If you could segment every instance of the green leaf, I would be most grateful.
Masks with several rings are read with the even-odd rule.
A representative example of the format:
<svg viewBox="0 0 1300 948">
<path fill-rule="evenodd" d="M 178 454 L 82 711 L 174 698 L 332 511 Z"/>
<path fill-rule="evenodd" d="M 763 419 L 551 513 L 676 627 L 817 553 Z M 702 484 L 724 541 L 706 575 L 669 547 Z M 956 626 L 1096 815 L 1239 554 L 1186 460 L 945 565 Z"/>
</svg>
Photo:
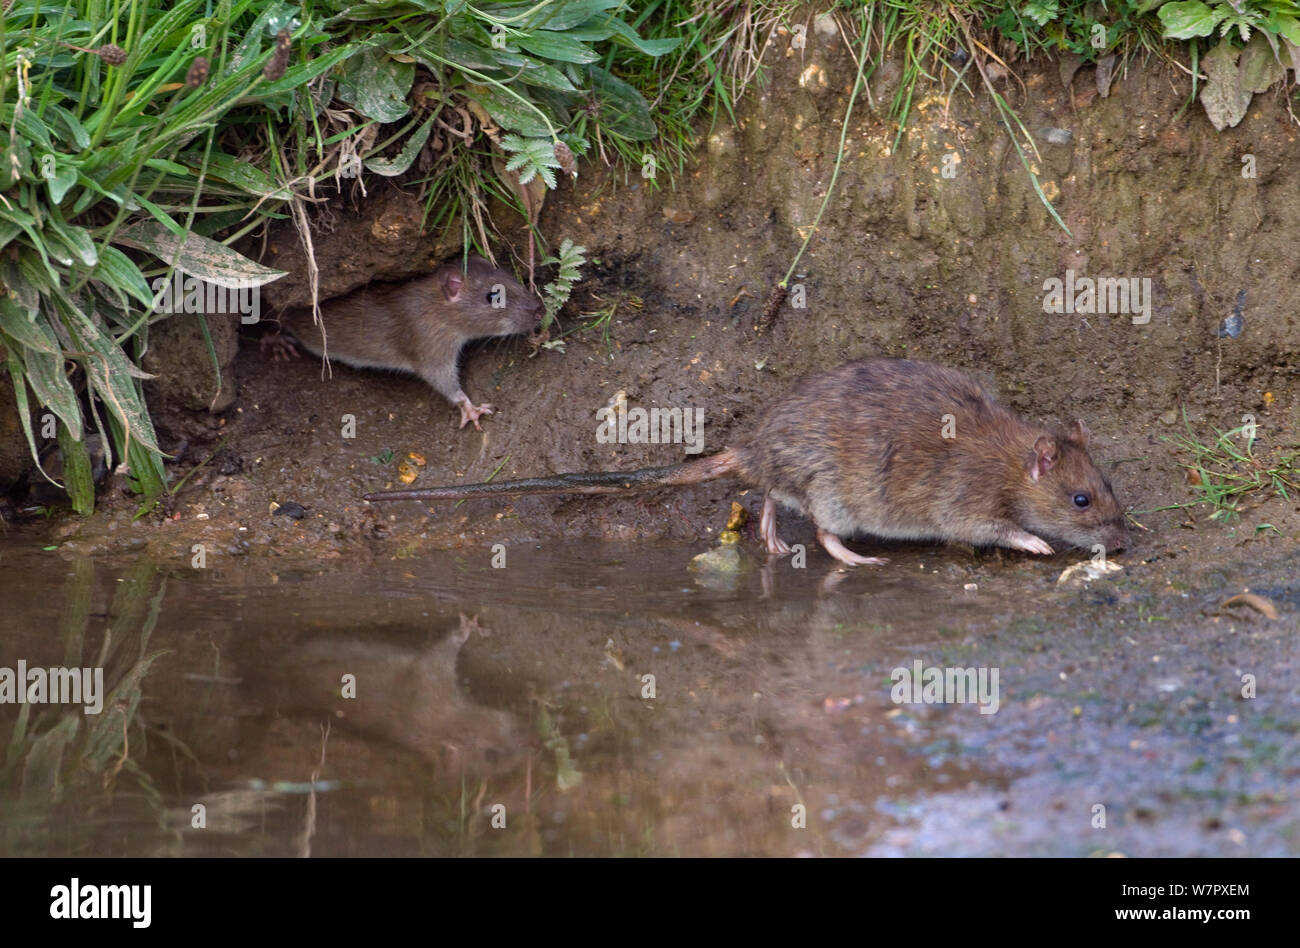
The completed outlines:
<svg viewBox="0 0 1300 948">
<path fill-rule="evenodd" d="M 1290 68 L 1294 69 L 1299 76 L 1300 74 L 1300 44 L 1293 43 L 1288 40 L 1284 40 L 1283 45 L 1290 60 L 1288 64 Z M 0 240 L 0 245 L 4 242 Z"/>
<path fill-rule="evenodd" d="M 72 112 L 62 106 L 51 102 L 47 107 L 47 112 L 57 118 L 58 122 L 67 133 L 66 137 L 71 139 L 77 150 L 84 150 L 90 146 L 90 135 Z"/>
<path fill-rule="evenodd" d="M 267 37 L 267 27 L 270 22 L 283 18 L 289 9 L 285 3 L 275 1 L 265 8 L 244 34 L 244 38 L 227 63 L 227 73 L 236 73 L 257 58 L 261 52 L 263 42 Z"/>
<path fill-rule="evenodd" d="M 287 272 L 266 267 L 211 239 L 190 232 L 183 240 L 153 221 L 142 221 L 117 231 L 114 242 L 130 247 L 151 252 L 169 266 L 175 261 L 176 267 L 184 272 L 224 287 L 238 289 L 263 285 L 284 276 Z"/>
<path fill-rule="evenodd" d="M 543 292 L 545 312 L 541 329 L 546 329 L 569 298 L 573 287 L 579 279 L 581 269 L 586 263 L 586 247 L 579 245 L 574 245 L 571 239 L 565 238 L 558 249 L 557 256 L 547 258 L 543 264 L 558 264 L 558 271 L 554 280 L 545 286 Z"/>
<path fill-rule="evenodd" d="M 56 239 L 53 233 L 47 234 L 43 231 L 41 235 L 42 241 L 41 252 L 47 255 L 47 259 L 51 258 L 63 268 L 70 268 L 73 264 L 73 256 L 65 243 Z"/>
<path fill-rule="evenodd" d="M 467 5 L 467 1 L 456 3 L 445 3 L 440 0 L 370 0 L 364 3 L 343 2 L 345 0 L 336 0 L 328 5 L 329 8 L 342 8 L 337 18 L 354 20 L 392 19 L 398 15 L 408 15 L 412 7 L 436 14 L 445 12 L 450 15 L 459 14 Z"/>
<path fill-rule="evenodd" d="M 15 137 L 10 141 L 5 133 L 0 132 L 0 142 L 6 143 L 4 150 L 0 155 L 0 191 L 6 191 L 30 174 L 30 151 L 23 137 Z"/>
<path fill-rule="evenodd" d="M 441 56 L 458 66 L 478 71 L 500 68 L 501 64 L 498 59 L 495 52 L 473 43 L 454 36 L 447 36 L 441 43 L 439 51 Z M 420 49 L 411 50 L 413 56 L 420 57 Z"/>
<path fill-rule="evenodd" d="M 134 64 L 131 57 L 135 57 L 137 62 L 157 49 L 165 38 L 183 29 L 188 34 L 188 23 L 197 20 L 196 9 L 202 0 L 181 0 L 167 7 L 159 7 L 166 11 L 161 15 L 155 14 L 148 28 L 140 38 L 138 43 L 128 50 L 128 61 L 121 68 L 129 71 Z"/>
<path fill-rule="evenodd" d="M 1172 39 L 1188 39 L 1210 35 L 1215 27 L 1226 14 L 1222 5 L 1212 9 L 1200 0 L 1183 0 L 1183 2 L 1169 2 L 1160 7 L 1158 14 L 1164 28 L 1164 37 Z"/>
<path fill-rule="evenodd" d="M 536 86 L 575 94 L 578 90 L 559 68 L 511 49 L 503 49 L 496 52 L 500 67 L 509 72 L 514 80 Z M 575 68 L 570 64 L 565 69 Z"/>
<path fill-rule="evenodd" d="M 530 137 L 548 137 L 552 132 L 534 109 L 530 108 L 509 95 L 489 86 L 469 85 L 466 92 L 482 106 L 499 125 L 508 130 L 515 131 Z"/>
<path fill-rule="evenodd" d="M 392 159 L 377 156 L 367 159 L 364 163 L 367 168 L 378 174 L 391 177 L 399 175 L 408 170 L 427 140 L 432 128 L 433 118 L 432 116 L 410 135 L 397 156 Z"/>
<path fill-rule="evenodd" d="M 45 321 L 38 312 L 24 312 L 21 306 L 8 296 L 0 297 L 0 329 L 26 352 L 42 352 L 48 355 L 61 355 L 61 349 Z"/>
<path fill-rule="evenodd" d="M 678 37 L 658 39 L 642 39 L 633 28 L 620 19 L 614 18 L 608 21 L 610 28 L 619 36 L 642 53 L 654 57 L 658 57 L 674 50 L 681 44 L 682 40 Z"/>
<path fill-rule="evenodd" d="M 16 219 L 39 256 L 45 271 L 44 275 L 48 275 L 57 283 L 61 278 L 61 272 L 51 263 L 47 247 L 48 242 L 30 225 L 23 222 L 21 218 Z M 30 264 L 30 260 L 22 259 L 19 264 Z M 39 281 L 34 280 L 38 285 Z"/>
<path fill-rule="evenodd" d="M 1032 0 L 1023 8 L 1023 14 L 1035 22 L 1041 27 L 1055 19 L 1059 13 L 1059 7 L 1056 0 Z"/>
<path fill-rule="evenodd" d="M 113 416 L 125 429 L 132 443 L 141 445 L 150 452 L 159 452 L 155 433 L 134 382 L 134 376 L 144 375 L 128 359 L 112 337 L 75 306 L 65 300 L 64 309 L 68 318 L 69 330 L 73 332 L 83 350 L 99 354 L 81 358 L 89 388 L 109 409 Z"/>
<path fill-rule="evenodd" d="M 519 46 L 529 52 L 546 59 L 583 64 L 597 62 L 602 57 L 588 46 L 565 35 L 547 31 L 529 34 L 517 37 L 516 41 Z"/>
<path fill-rule="evenodd" d="M 586 66 L 587 75 L 600 104 L 600 122 L 606 129 L 632 141 L 652 140 L 658 132 L 644 99 L 635 88 L 598 66 Z"/>
<path fill-rule="evenodd" d="M 154 306 L 154 296 L 138 266 L 118 248 L 110 244 L 100 247 L 99 263 L 93 276 L 102 282 L 127 293 L 148 308 Z"/>
<path fill-rule="evenodd" d="M 34 141 L 47 151 L 54 150 L 54 146 L 47 127 L 31 109 L 23 109 L 16 121 L 16 128 L 28 142 Z"/>
<path fill-rule="evenodd" d="M 68 494 L 72 507 L 79 515 L 87 516 L 93 513 L 95 496 L 92 466 L 85 442 L 79 435 L 74 436 L 67 426 L 60 424 L 57 432 L 63 463 L 64 487 Z"/>
<path fill-rule="evenodd" d="M 45 233 L 55 235 L 61 243 L 73 252 L 78 260 L 87 267 L 94 267 L 98 261 L 98 254 L 88 232 L 83 228 L 67 224 L 51 216 L 46 221 Z"/>
<path fill-rule="evenodd" d="M 39 309 L 42 304 L 38 294 L 49 295 L 57 291 L 58 284 L 62 277 L 58 271 L 54 271 L 48 265 L 47 261 L 42 258 L 43 267 L 38 267 L 30 254 L 22 254 L 17 262 L 18 267 L 27 286 L 38 293 L 36 308 Z"/>
<path fill-rule="evenodd" d="M 165 492 L 165 473 L 162 468 L 157 447 L 151 447 L 140 439 L 132 439 L 126 450 L 127 463 L 130 469 L 133 488 L 147 499 Z M 149 421 L 146 414 L 145 421 Z"/>
<path fill-rule="evenodd" d="M 215 153 L 208 156 L 206 174 L 208 178 L 226 182 L 246 192 L 260 196 L 265 196 L 281 190 L 267 174 L 255 165 L 245 161 L 241 161 L 224 153 Z M 180 157 L 190 165 L 191 173 L 197 175 L 203 164 L 203 155 L 199 153 L 188 153 Z"/>
<path fill-rule="evenodd" d="M 576 40 L 587 43 L 596 42 L 608 39 L 614 35 L 615 31 L 611 24 L 616 21 L 618 17 L 602 16 L 597 16 L 582 24 L 571 29 L 564 31 L 564 35 Z"/>
<path fill-rule="evenodd" d="M 31 411 L 28 399 L 25 367 L 17 350 L 10 347 L 8 354 L 8 365 L 18 416 L 26 437 L 31 455 L 41 473 L 48 480 L 57 485 L 40 464 L 40 453 L 37 447 L 31 423 Z"/>
<path fill-rule="evenodd" d="M 120 207 L 124 201 L 125 186 L 120 186 L 116 191 L 107 191 L 93 178 L 87 175 L 84 169 L 78 171 L 78 183 L 85 189 L 73 205 L 70 216 L 75 217 L 100 198 L 109 200 Z"/>
<path fill-rule="evenodd" d="M 1226 42 L 1221 42 L 1201 59 L 1201 65 L 1208 78 L 1198 97 L 1216 130 L 1221 131 L 1226 127 L 1234 127 L 1246 116 L 1253 93 L 1242 88 L 1241 77 L 1237 64 L 1238 51 Z"/>
<path fill-rule="evenodd" d="M 522 72 L 518 77 L 518 81 L 529 85 L 558 90 L 559 91 L 577 93 L 577 89 L 561 71 L 555 67 L 541 61 L 527 57 L 520 57 Z"/>
<path fill-rule="evenodd" d="M 408 113 L 410 107 L 405 99 L 413 84 L 415 72 L 414 64 L 395 61 L 384 51 L 368 46 L 362 53 L 349 59 L 338 85 L 338 98 L 357 109 L 362 115 L 386 123 L 398 121 Z"/>
<path fill-rule="evenodd" d="M 65 360 L 61 353 L 54 355 L 30 348 L 23 353 L 27 381 L 40 403 L 52 411 L 80 438 L 82 431 L 80 409 L 76 394 L 68 379 L 64 368 Z"/>
<path fill-rule="evenodd" d="M 45 178 L 52 202 L 56 205 L 61 204 L 67 193 L 76 183 L 78 175 L 77 168 L 64 156 L 55 156 L 54 174 Z"/>
<path fill-rule="evenodd" d="M 577 2 L 569 2 L 554 4 L 555 12 L 539 25 L 544 29 L 556 31 L 565 31 L 585 23 L 595 15 L 622 6 L 623 0 L 577 0 Z M 536 7 L 535 5 L 524 5 L 513 8 L 519 11 Z M 499 9 L 492 11 L 497 15 L 501 15 Z"/>
<path fill-rule="evenodd" d="M 344 44 L 311 61 L 290 67 L 283 76 L 278 80 L 260 85 L 256 94 L 260 96 L 272 96 L 304 86 L 319 75 L 343 61 L 356 54 L 356 47 L 350 44 Z"/>
<path fill-rule="evenodd" d="M 29 318 L 34 318 L 40 309 L 41 302 L 39 289 L 27 280 L 20 267 L 12 259 L 2 259 L 0 263 L 0 282 L 3 282 L 7 292 L 0 300 L 7 298 L 16 303 Z"/>
<path fill-rule="evenodd" d="M 179 239 L 184 237 L 185 229 L 164 210 L 143 195 L 132 192 L 127 198 L 128 208 L 133 210 L 142 207 L 150 213 L 154 220 Z"/>
<path fill-rule="evenodd" d="M 144 165 L 152 169 L 184 177 L 192 175 L 189 169 L 182 165 L 167 159 L 156 157 L 145 159 Z"/>
<path fill-rule="evenodd" d="M 1278 12 L 1273 12 L 1266 23 L 1269 29 L 1280 36 L 1293 46 L 1300 46 L 1300 18 Z"/>
<path fill-rule="evenodd" d="M 1276 42 L 1272 37 L 1258 30 L 1241 53 L 1239 65 L 1240 83 L 1242 90 L 1254 93 L 1264 92 L 1277 82 L 1284 79 L 1286 75 L 1286 67 L 1280 62 L 1272 44 Z"/>
<path fill-rule="evenodd" d="M 515 173 L 521 185 L 526 185 L 540 174 L 549 189 L 556 189 L 556 177 L 552 169 L 560 167 L 559 163 L 555 156 L 553 143 L 549 140 L 542 138 L 526 139 L 512 133 L 501 140 L 501 148 L 510 154 L 505 167 L 507 172 Z"/>
</svg>

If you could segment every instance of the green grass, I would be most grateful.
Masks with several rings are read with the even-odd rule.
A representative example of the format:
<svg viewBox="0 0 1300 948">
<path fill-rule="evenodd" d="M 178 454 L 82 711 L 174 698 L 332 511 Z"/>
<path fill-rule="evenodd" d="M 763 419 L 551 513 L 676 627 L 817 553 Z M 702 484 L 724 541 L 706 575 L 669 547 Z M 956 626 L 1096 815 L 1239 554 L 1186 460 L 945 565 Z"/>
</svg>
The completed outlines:
<svg viewBox="0 0 1300 948">
<path fill-rule="evenodd" d="M 762 78 L 762 62 L 774 27 L 791 25 L 805 7 L 790 0 L 759 0 L 747 3 L 712 0 L 703 3 L 686 0 L 651 0 L 631 5 L 637 10 L 632 21 L 646 37 L 662 40 L 681 39 L 678 48 L 659 58 L 634 57 L 621 50 L 611 50 L 605 65 L 643 93 L 659 126 L 659 134 L 647 147 L 617 136 L 598 139 L 598 154 L 602 157 L 618 156 L 627 170 L 645 170 L 647 154 L 652 155 L 654 175 L 646 179 L 657 187 L 659 170 L 666 172 L 670 182 L 683 172 L 695 149 L 700 132 L 706 133 L 719 116 L 735 120 L 735 103 L 752 82 Z"/>
<path fill-rule="evenodd" d="M 610 335 L 615 315 L 623 306 L 638 312 L 644 307 L 644 300 L 638 296 L 630 294 L 619 298 L 596 310 L 580 313 L 584 322 L 578 328 L 583 332 L 598 331 L 605 345 L 609 359 L 613 359 L 613 343 Z M 595 302 L 604 302 L 597 297 Z"/>
<path fill-rule="evenodd" d="M 13 379 L 22 424 L 34 459 L 47 439 L 59 438 L 72 505 L 83 514 L 94 506 L 84 437 L 88 428 L 104 433 L 111 466 L 127 461 L 133 485 L 147 500 L 167 490 L 163 459 L 145 402 L 139 366 L 156 313 L 152 287 L 176 268 L 200 279 L 264 284 L 279 275 L 238 254 L 231 245 L 275 219 L 291 216 L 308 242 L 310 197 L 341 178 L 408 175 L 426 186 L 431 229 L 460 221 L 466 246 L 487 249 L 492 229 L 486 209 L 492 196 L 518 204 L 518 186 L 539 175 L 553 188 L 563 150 L 582 156 L 597 141 L 649 142 L 658 132 L 644 98 L 603 65 L 663 57 L 681 44 L 674 38 L 642 38 L 626 20 L 619 0 L 482 5 L 396 0 L 377 4 L 248 0 L 139 2 L 17 0 L 0 18 L 0 359 Z M 518 158 L 500 175 L 492 165 L 509 152 Z"/>
<path fill-rule="evenodd" d="M 1300 496 L 1300 447 L 1262 447 L 1256 426 L 1246 425 L 1224 432 L 1216 430 L 1214 439 L 1200 440 L 1192 432 L 1183 414 L 1187 434 L 1165 438 L 1183 458 L 1180 462 L 1184 466 L 1196 497 L 1191 502 L 1162 506 L 1156 510 L 1185 509 L 1205 504 L 1212 508 L 1209 519 L 1231 522 L 1248 509 L 1244 505 L 1253 500 L 1255 505 L 1277 495 L 1290 503 L 1294 493 Z"/>
</svg>

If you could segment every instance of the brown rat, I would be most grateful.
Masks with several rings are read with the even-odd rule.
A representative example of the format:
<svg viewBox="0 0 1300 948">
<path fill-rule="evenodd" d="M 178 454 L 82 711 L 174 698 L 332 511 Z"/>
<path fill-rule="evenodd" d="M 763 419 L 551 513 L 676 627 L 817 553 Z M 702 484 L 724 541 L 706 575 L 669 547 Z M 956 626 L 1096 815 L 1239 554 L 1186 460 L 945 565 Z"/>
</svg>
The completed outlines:
<svg viewBox="0 0 1300 948">
<path fill-rule="evenodd" d="M 1081 420 L 1064 436 L 1027 423 L 1001 404 L 972 376 L 936 365 L 902 359 L 865 359 L 805 379 L 763 414 L 751 439 L 717 454 L 669 467 L 637 471 L 563 475 L 509 482 L 396 491 L 365 496 L 369 501 L 458 499 L 499 495 L 554 493 L 621 493 L 734 476 L 766 491 L 760 530 L 770 554 L 791 552 L 775 531 L 777 502 L 805 514 L 815 522 L 819 541 L 834 558 L 848 565 L 882 563 L 881 559 L 861 556 L 845 548 L 841 538 L 865 532 L 884 538 L 996 545 L 1045 555 L 1054 552 L 1043 536 L 1077 547 L 1123 548 L 1128 537 L 1124 515 L 1109 484 L 1088 456 L 1089 431 Z"/>
<path fill-rule="evenodd" d="M 453 780 L 464 774 L 481 777 L 511 769 L 527 756 L 527 733 L 513 714 L 478 703 L 464 688 L 458 670 L 459 655 L 474 631 L 485 632 L 475 619 L 461 615 L 459 628 L 435 644 L 419 650 L 374 639 L 369 629 L 363 636 L 329 637 L 314 630 L 310 639 L 290 647 L 276 661 L 249 667 L 240 674 L 249 693 L 271 701 L 279 714 L 325 717 L 337 714 L 344 726 L 373 738 L 393 742 L 451 770 Z M 357 700 L 339 700 L 340 681 L 348 674 L 356 676 Z"/>
<path fill-rule="evenodd" d="M 309 309 L 292 309 L 280 316 L 280 324 L 310 352 L 357 367 L 396 370 L 416 374 L 461 410 L 460 428 L 471 422 L 479 429 L 479 417 L 494 412 L 490 404 L 475 405 L 459 385 L 458 355 L 466 342 L 478 338 L 513 335 L 535 330 L 543 312 L 542 302 L 504 270 L 496 268 L 479 256 L 471 256 L 463 269 L 459 262 L 445 262 L 432 274 L 399 284 L 375 283 L 321 304 L 324 333 Z"/>
</svg>

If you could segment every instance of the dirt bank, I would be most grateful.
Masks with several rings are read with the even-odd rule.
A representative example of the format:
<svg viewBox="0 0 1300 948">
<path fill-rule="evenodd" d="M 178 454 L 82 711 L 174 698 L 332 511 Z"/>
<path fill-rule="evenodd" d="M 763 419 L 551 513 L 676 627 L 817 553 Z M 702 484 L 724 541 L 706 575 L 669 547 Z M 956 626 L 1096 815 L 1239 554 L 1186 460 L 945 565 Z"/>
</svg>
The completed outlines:
<svg viewBox="0 0 1300 948">
<path fill-rule="evenodd" d="M 700 407 L 706 414 L 706 451 L 716 450 L 747 429 L 759 408 L 807 372 L 869 354 L 909 355 L 988 373 L 1015 409 L 1053 424 L 1086 418 L 1118 494 L 1144 523 L 1143 556 L 1192 549 L 1218 556 L 1272 523 L 1258 541 L 1290 549 L 1299 520 L 1295 503 L 1273 500 L 1226 528 L 1200 512 L 1152 510 L 1191 499 L 1184 474 L 1164 437 L 1181 430 L 1181 409 L 1201 436 L 1257 418 L 1266 443 L 1295 443 L 1300 344 L 1294 235 L 1300 232 L 1300 198 L 1288 179 L 1300 151 L 1284 102 L 1261 96 L 1239 127 L 1217 135 L 1199 109 L 1183 109 L 1187 77 L 1155 67 L 1131 69 L 1100 99 L 1085 68 L 1066 86 L 1054 63 L 1037 63 L 1003 90 L 1039 143 L 1041 182 L 1071 232 L 1069 237 L 1048 217 L 986 94 L 920 95 L 898 145 L 882 111 L 894 92 L 884 68 L 852 119 L 840 182 L 794 281 L 803 287 L 806 309 L 787 304 L 769 336 L 754 332 L 764 300 L 799 246 L 831 178 L 853 66 L 840 40 L 816 34 L 807 50 L 773 61 L 768 88 L 743 100 L 736 123 L 700 129 L 698 160 L 670 187 L 591 168 L 547 202 L 540 228 L 555 243 L 567 237 L 588 248 L 591 264 L 560 329 L 582 324 L 576 314 L 620 303 L 607 329 L 566 336 L 566 351 L 531 352 L 524 340 L 488 343 L 465 353 L 463 379 L 471 396 L 497 406 L 482 433 L 453 429 L 454 411 L 420 381 L 337 366 L 327 379 L 316 362 L 272 363 L 245 337 L 232 364 L 233 401 L 215 416 L 157 392 L 152 399 L 166 450 L 187 442 L 177 476 L 221 447 L 164 508 L 134 521 L 135 501 L 112 488 L 93 519 L 55 522 L 56 540 L 77 553 L 143 546 L 159 556 L 189 558 L 196 542 L 213 555 L 408 556 L 425 550 L 547 537 L 706 539 L 724 527 L 730 499 L 757 504 L 728 482 L 622 500 L 475 501 L 428 516 L 414 503 L 376 511 L 360 495 L 397 484 L 395 464 L 413 451 L 425 459 L 416 486 L 587 469 L 632 468 L 681 460 L 681 445 L 606 445 L 598 442 L 596 412 L 623 391 L 631 407 Z M 314 239 L 328 288 L 336 293 L 372 275 L 412 273 L 446 248 L 443 236 L 419 239 L 415 196 L 382 190 L 359 213 L 342 198 L 333 208 L 334 225 Z M 1082 276 L 1150 280 L 1150 314 L 1045 313 L 1044 281 L 1069 278 Z M 1244 290 L 1244 329 L 1235 339 L 1218 331 Z M 301 520 L 269 515 L 272 501 L 306 507 Z M 279 290 L 287 299 L 306 285 L 300 272 Z M 266 246 L 291 248 L 291 237 L 278 232 Z M 346 415 L 356 417 L 355 438 L 342 437 Z M 1252 155 L 1256 177 L 1243 177 L 1243 155 Z M 806 522 L 791 537 L 811 538 Z"/>
</svg>

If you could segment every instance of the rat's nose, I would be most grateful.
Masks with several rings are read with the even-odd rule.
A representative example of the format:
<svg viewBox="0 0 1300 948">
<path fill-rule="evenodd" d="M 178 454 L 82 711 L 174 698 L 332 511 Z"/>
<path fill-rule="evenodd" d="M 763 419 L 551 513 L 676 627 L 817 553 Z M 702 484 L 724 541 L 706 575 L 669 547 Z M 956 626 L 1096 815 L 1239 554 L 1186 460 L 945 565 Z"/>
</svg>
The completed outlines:
<svg viewBox="0 0 1300 948">
<path fill-rule="evenodd" d="M 1123 550 L 1129 545 L 1130 539 L 1129 531 L 1126 524 L 1120 523 L 1112 527 L 1107 533 L 1104 539 L 1104 543 L 1108 551 L 1113 550 Z"/>
</svg>

